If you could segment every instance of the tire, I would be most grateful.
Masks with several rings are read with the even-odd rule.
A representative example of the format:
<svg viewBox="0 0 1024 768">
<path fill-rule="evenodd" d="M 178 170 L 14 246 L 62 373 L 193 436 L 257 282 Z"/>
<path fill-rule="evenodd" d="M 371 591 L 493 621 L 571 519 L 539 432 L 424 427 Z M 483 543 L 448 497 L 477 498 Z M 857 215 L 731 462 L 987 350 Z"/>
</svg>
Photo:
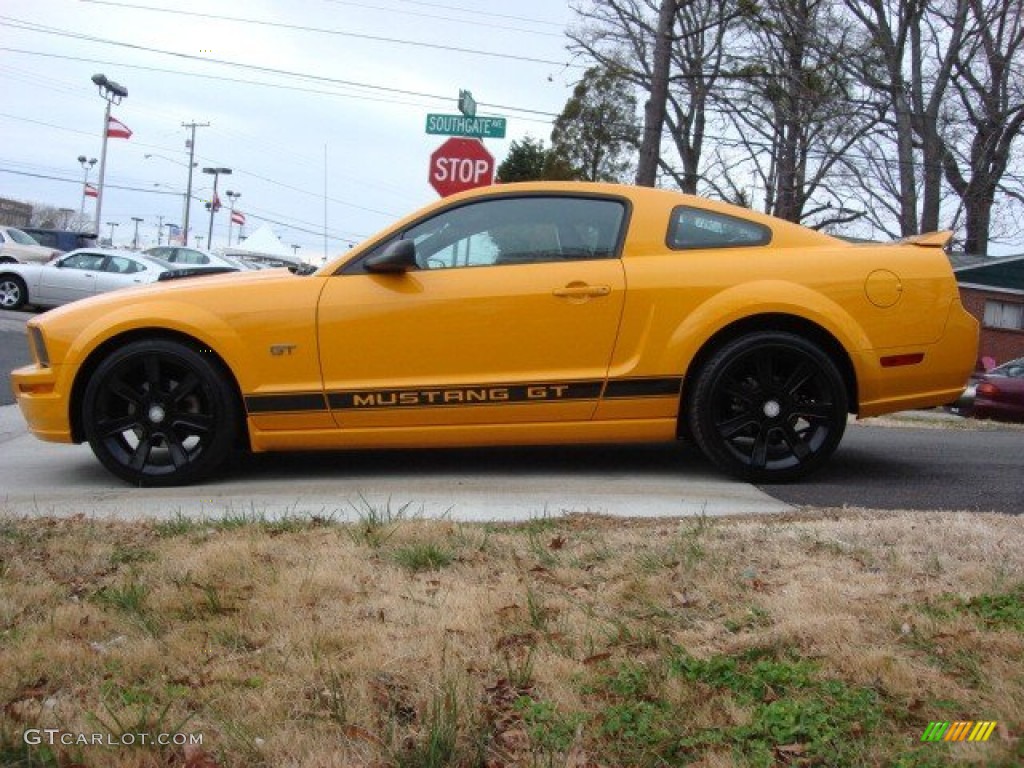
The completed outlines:
<svg viewBox="0 0 1024 768">
<path fill-rule="evenodd" d="M 238 407 L 232 389 L 219 365 L 193 348 L 174 341 L 160 339 L 130 343 L 109 354 L 91 374 L 84 393 L 82 409 L 84 433 L 98 460 L 116 476 L 136 486 L 170 486 L 194 483 L 210 475 L 227 459 L 233 448 L 238 427 Z"/>
<path fill-rule="evenodd" d="M 820 468 L 838 447 L 847 423 L 848 394 L 842 377 L 832 359 L 811 341 L 792 333 L 767 331 L 747 335 L 726 344 L 700 370 L 686 411 L 697 443 L 708 459 L 721 469 L 748 482 L 771 483 L 796 480 Z"/>
<path fill-rule="evenodd" d="M 3 275 L 0 279 L 0 309 L 7 310 L 17 310 L 23 307 L 27 302 L 28 296 L 26 284 L 22 278 L 16 275 Z"/>
</svg>

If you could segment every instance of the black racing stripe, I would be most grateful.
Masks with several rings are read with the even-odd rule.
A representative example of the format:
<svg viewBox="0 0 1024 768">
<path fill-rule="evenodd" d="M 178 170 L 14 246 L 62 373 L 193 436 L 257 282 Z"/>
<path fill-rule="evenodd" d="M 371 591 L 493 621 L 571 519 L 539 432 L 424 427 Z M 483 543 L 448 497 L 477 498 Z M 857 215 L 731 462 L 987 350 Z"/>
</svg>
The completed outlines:
<svg viewBox="0 0 1024 768">
<path fill-rule="evenodd" d="M 245 397 L 246 408 L 249 413 L 298 412 L 308 412 L 327 411 L 327 406 L 323 394 L 317 393 L 285 394 L 251 395 Z"/>
<path fill-rule="evenodd" d="M 682 385 L 682 379 L 678 377 L 659 377 L 657 378 L 644 378 L 613 380 L 609 381 L 605 389 L 604 399 L 640 398 L 645 397 L 678 396 Z"/>
<path fill-rule="evenodd" d="M 317 393 L 250 395 L 245 398 L 248 413 L 318 412 L 328 410 L 374 410 L 396 408 L 424 408 L 543 403 L 577 400 L 596 400 L 602 397 L 609 399 L 678 396 L 683 381 L 679 376 L 614 380 L 604 385 L 602 380 L 498 385 L 484 385 L 420 388 L 334 391 L 325 396 Z"/>
<path fill-rule="evenodd" d="M 396 408 L 427 408 L 559 402 L 573 400 L 597 400 L 601 393 L 602 381 L 537 383 L 527 384 L 462 386 L 408 389 L 338 391 L 329 393 L 328 402 L 332 410 L 370 410 Z"/>
</svg>

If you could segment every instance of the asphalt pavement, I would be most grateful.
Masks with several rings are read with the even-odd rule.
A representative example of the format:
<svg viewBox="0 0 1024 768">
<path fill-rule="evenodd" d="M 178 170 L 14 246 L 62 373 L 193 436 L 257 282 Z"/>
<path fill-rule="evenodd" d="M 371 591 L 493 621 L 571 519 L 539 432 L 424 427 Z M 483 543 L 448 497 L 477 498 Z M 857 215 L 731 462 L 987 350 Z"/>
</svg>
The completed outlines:
<svg viewBox="0 0 1024 768">
<path fill-rule="evenodd" d="M 12 404 L 14 400 L 10 382 L 10 370 L 25 365 L 31 361 L 26 339 L 25 326 L 25 320 L 22 316 L 30 313 L 3 313 L 13 315 L 13 317 L 0 316 L 0 406 Z"/>
<path fill-rule="evenodd" d="M 900 415 L 899 426 L 886 427 L 851 424 L 838 451 L 821 471 L 799 483 L 761 487 L 775 498 L 797 506 L 853 506 L 884 510 L 896 509 L 990 511 L 1018 515 L 1024 512 L 1024 427 L 981 425 L 938 411 Z"/>
</svg>

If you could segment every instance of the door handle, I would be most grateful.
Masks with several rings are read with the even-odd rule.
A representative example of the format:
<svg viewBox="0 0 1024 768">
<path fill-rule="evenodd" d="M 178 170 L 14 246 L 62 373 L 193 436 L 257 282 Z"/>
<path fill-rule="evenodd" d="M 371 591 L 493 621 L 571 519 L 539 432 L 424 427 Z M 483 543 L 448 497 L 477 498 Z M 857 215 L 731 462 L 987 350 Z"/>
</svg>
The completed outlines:
<svg viewBox="0 0 1024 768">
<path fill-rule="evenodd" d="M 583 298 L 607 296 L 612 292 L 610 286 L 604 285 L 589 285 L 576 283 L 552 290 L 553 295 L 562 298 Z"/>
</svg>

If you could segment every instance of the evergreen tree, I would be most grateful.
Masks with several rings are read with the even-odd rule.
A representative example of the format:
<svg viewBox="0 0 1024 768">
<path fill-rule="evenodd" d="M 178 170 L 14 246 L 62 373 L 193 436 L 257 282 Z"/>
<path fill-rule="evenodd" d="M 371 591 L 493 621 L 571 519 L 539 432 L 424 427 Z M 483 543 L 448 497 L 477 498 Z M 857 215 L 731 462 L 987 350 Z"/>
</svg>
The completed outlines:
<svg viewBox="0 0 1024 768">
<path fill-rule="evenodd" d="M 616 182 L 626 180 L 632 165 L 633 154 L 639 141 L 639 128 L 636 115 L 637 105 L 632 86 L 613 71 L 599 66 L 587 70 L 555 123 L 551 138 L 552 145 L 549 151 L 546 178 L 570 178 L 578 180 Z"/>
<path fill-rule="evenodd" d="M 512 141 L 507 156 L 497 169 L 497 181 L 505 183 L 540 180 L 544 178 L 545 167 L 548 154 L 543 141 L 527 136 L 521 141 Z"/>
</svg>

